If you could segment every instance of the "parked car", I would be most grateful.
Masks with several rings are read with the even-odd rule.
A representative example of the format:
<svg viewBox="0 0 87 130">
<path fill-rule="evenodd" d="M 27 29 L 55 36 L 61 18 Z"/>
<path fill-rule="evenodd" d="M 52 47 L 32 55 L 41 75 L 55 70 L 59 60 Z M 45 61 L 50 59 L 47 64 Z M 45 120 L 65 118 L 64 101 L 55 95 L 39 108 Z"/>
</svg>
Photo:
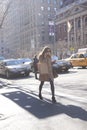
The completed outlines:
<svg viewBox="0 0 87 130">
<path fill-rule="evenodd" d="M 57 60 L 53 65 L 53 69 L 55 69 L 57 73 L 62 72 L 67 72 L 71 67 L 72 69 L 72 66 L 70 62 L 63 60 Z"/>
<path fill-rule="evenodd" d="M 54 55 L 52 55 L 51 60 L 53 61 L 57 61 L 58 59 L 58 57 Z M 33 62 L 32 60 L 31 67 L 32 72 L 34 72 L 34 67 Z M 38 61 L 39 61 L 39 60 L 38 59 Z M 38 64 L 37 63 L 37 65 L 38 65 Z M 38 67 L 37 66 L 37 68 L 38 68 Z"/>
<path fill-rule="evenodd" d="M 4 60 L 5 58 L 2 56 L 0 56 L 0 61 Z"/>
<path fill-rule="evenodd" d="M 87 58 L 87 53 L 86 54 L 85 52 L 84 57 Z"/>
<path fill-rule="evenodd" d="M 73 54 L 68 58 L 66 60 L 71 62 L 72 66 L 75 67 L 80 66 L 78 67 L 86 68 L 87 66 L 87 54 L 78 53 L 74 53 L 76 54 Z"/>
<path fill-rule="evenodd" d="M 54 62 L 52 66 L 54 70 L 56 70 L 57 73 L 62 72 L 67 72 L 71 67 L 72 69 L 72 66 L 70 62 L 63 60 L 56 60 L 55 64 Z M 34 71 L 33 67 L 33 63 L 32 66 L 32 72 L 34 72 L 33 69 Z M 53 62 L 53 59 L 52 60 Z"/>
<path fill-rule="evenodd" d="M 27 68 L 28 67 L 24 66 L 21 64 L 20 63 L 17 59 L 5 59 L 7 60 L 2 60 L 0 63 L 0 75 L 3 75 L 7 77 L 5 78 L 9 78 L 16 75 L 21 75 L 28 76 L 30 72 Z"/>
<path fill-rule="evenodd" d="M 29 58 L 19 58 L 17 59 L 20 63 L 21 64 L 26 67 L 27 67 L 27 69 L 31 72 L 32 60 Z"/>
</svg>

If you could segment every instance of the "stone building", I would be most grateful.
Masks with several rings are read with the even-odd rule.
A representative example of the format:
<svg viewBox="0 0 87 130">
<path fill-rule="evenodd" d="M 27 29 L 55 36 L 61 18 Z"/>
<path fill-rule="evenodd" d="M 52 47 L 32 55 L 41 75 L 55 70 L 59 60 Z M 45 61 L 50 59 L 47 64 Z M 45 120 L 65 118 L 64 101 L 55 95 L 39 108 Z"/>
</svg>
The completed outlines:
<svg viewBox="0 0 87 130">
<path fill-rule="evenodd" d="M 64 52 L 61 54 L 65 56 L 72 54 L 71 53 L 77 52 L 78 48 L 82 48 L 87 47 L 87 0 L 79 0 L 77 1 L 76 1 L 72 3 L 67 6 L 65 6 L 62 8 L 60 8 L 58 12 L 56 17 L 56 21 L 57 39 L 56 48 L 59 48 L 56 51 Z"/>
</svg>

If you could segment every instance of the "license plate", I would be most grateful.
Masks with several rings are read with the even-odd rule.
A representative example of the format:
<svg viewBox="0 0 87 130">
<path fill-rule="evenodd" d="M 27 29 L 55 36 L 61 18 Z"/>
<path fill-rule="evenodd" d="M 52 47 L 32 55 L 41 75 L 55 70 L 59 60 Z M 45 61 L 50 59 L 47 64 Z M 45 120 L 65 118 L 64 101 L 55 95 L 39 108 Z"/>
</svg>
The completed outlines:
<svg viewBox="0 0 87 130">
<path fill-rule="evenodd" d="M 24 70 L 23 72 L 22 70 L 21 74 L 25 74 Z"/>
<path fill-rule="evenodd" d="M 62 69 L 66 69 L 66 67 L 62 67 Z"/>
</svg>

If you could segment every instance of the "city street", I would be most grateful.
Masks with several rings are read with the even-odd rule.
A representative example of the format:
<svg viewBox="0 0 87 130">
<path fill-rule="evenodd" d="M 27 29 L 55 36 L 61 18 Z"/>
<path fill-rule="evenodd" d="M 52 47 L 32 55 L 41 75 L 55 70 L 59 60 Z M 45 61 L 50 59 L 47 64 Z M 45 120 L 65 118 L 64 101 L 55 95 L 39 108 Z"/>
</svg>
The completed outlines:
<svg viewBox="0 0 87 130">
<path fill-rule="evenodd" d="M 87 0 L 37 0 L 25 0 L 0 0 L 0 130 L 87 130 Z M 39 76 L 40 73 L 41 81 L 47 81 L 57 76 L 56 72 L 60 72 L 57 78 L 54 79 L 54 85 L 52 80 L 49 82 L 45 82 L 42 91 L 42 95 L 40 95 L 39 88 L 40 85 Z M 38 76 L 33 73 L 39 71 Z M 54 95 L 54 88 L 55 86 L 55 98 Z M 51 74 L 53 70 L 53 75 Z"/>
<path fill-rule="evenodd" d="M 4 79 L 0 77 L 0 83 L 3 82 L 4 84 L 0 89 L 0 130 L 87 130 L 87 67 L 86 69 L 78 68 L 71 68 L 68 73 L 65 73 L 59 74 L 58 78 L 54 79 L 55 85 L 55 92 L 57 103 L 53 104 L 51 100 L 51 95 L 50 84 L 46 81 L 42 90 L 43 100 L 38 99 L 38 87 L 40 82 L 34 78 L 34 74 L 30 72 L 30 76 L 26 78 L 24 77 L 10 79 L 8 80 L 4 78 Z"/>
</svg>

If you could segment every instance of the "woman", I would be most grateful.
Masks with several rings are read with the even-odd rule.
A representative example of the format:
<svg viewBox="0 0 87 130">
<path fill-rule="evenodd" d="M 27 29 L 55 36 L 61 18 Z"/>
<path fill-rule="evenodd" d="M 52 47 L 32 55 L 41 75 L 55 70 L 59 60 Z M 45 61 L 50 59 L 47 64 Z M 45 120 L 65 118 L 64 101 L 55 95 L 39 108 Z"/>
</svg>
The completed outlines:
<svg viewBox="0 0 87 130">
<path fill-rule="evenodd" d="M 39 80 L 41 81 L 39 87 L 39 97 L 42 101 L 43 98 L 41 92 L 43 86 L 45 81 L 49 81 L 51 86 L 52 97 L 52 101 L 55 102 L 56 102 L 56 101 L 54 93 L 54 80 L 52 68 L 51 55 L 51 49 L 50 48 L 46 46 L 47 47 L 44 47 L 42 51 L 39 55 L 39 61 L 38 65 L 39 75 Z"/>
</svg>

